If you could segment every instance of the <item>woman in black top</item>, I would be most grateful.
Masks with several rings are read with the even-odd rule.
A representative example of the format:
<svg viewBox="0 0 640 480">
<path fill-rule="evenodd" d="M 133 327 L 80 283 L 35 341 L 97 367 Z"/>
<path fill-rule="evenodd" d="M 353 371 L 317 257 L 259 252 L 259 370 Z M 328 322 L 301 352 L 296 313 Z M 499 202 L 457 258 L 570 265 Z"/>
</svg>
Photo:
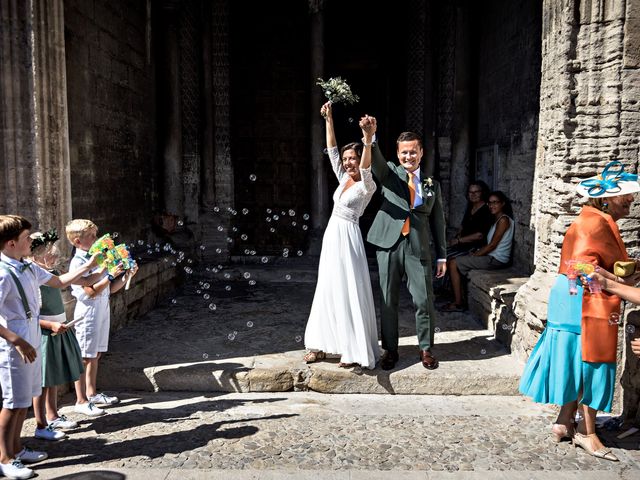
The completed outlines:
<svg viewBox="0 0 640 480">
<path fill-rule="evenodd" d="M 468 201 L 466 210 L 462 222 L 461 227 L 457 234 L 449 243 L 447 251 L 447 269 L 449 269 L 450 259 L 466 254 L 485 245 L 488 232 L 494 222 L 494 218 L 490 212 L 486 202 L 490 192 L 488 185 L 482 181 L 473 181 L 468 188 Z"/>
</svg>

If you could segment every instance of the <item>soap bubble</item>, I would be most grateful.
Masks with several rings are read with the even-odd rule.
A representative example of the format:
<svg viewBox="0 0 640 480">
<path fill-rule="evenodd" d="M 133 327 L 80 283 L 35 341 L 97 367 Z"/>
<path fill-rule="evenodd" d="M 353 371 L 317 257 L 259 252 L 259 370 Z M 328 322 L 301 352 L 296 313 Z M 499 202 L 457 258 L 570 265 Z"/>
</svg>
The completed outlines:
<svg viewBox="0 0 640 480">
<path fill-rule="evenodd" d="M 481 349 L 480 353 L 483 355 L 485 355 L 487 353 L 485 349 Z"/>
<path fill-rule="evenodd" d="M 177 304 L 177 300 L 174 298 L 175 299 L 171 299 L 171 304 L 175 305 Z"/>
<path fill-rule="evenodd" d="M 216 248 L 216 252 L 217 254 L 221 254 L 222 253 L 222 249 L 220 248 Z"/>
<path fill-rule="evenodd" d="M 221 225 L 220 224 L 217 228 L 218 231 L 222 232 L 224 229 L 225 228 Z"/>
<path fill-rule="evenodd" d="M 288 251 L 283 251 L 282 256 L 285 258 L 289 257 L 288 256 Z"/>
<path fill-rule="evenodd" d="M 228 340 L 232 341 L 235 340 L 236 335 L 232 333 L 229 333 L 227 337 L 228 339 Z"/>
<path fill-rule="evenodd" d="M 243 275 L 243 276 L 245 279 L 249 279 L 251 276 L 252 275 L 248 272 L 244 272 Z"/>
<path fill-rule="evenodd" d="M 275 214 L 273 216 L 273 220 L 277 220 L 275 221 L 279 220 L 280 216 L 279 218 L 279 215 Z"/>
<path fill-rule="evenodd" d="M 291 217 L 295 216 L 296 212 L 295 214 L 295 210 L 291 209 L 288 212 L 289 216 L 293 216 Z"/>
<path fill-rule="evenodd" d="M 118 238 L 119 234 L 119 232 L 113 232 L 112 235 L 111 235 L 113 239 L 114 239 Z"/>
<path fill-rule="evenodd" d="M 250 255 L 256 255 L 257 252 L 255 250 L 251 250 L 250 253 Z"/>
<path fill-rule="evenodd" d="M 253 182 L 255 182 L 257 178 L 255 174 L 250 174 L 249 176 L 249 180 Z"/>
<path fill-rule="evenodd" d="M 302 250 L 298 250 L 297 253 L 298 256 L 302 256 L 303 255 L 303 251 Z"/>
<path fill-rule="evenodd" d="M 242 240 L 245 241 L 249 238 L 248 237 L 246 234 L 242 234 L 241 237 Z"/>
<path fill-rule="evenodd" d="M 305 220 L 309 220 L 310 217 L 309 214 L 305 213 L 303 216 L 304 221 Z"/>
<path fill-rule="evenodd" d="M 217 309 L 217 305 L 214 303 L 210 303 L 208 307 L 211 311 L 215 311 Z"/>
<path fill-rule="evenodd" d="M 185 223 L 181 220 L 180 219 L 177 223 L 178 226 L 183 226 L 184 224 Z"/>
<path fill-rule="evenodd" d="M 504 330 L 509 330 L 510 328 L 508 324 L 507 323 L 503 323 L 501 328 Z"/>
<path fill-rule="evenodd" d="M 269 223 L 272 221 L 271 217 L 266 217 L 266 222 Z"/>
<path fill-rule="evenodd" d="M 307 225 L 303 225 L 302 228 L 302 229 L 306 231 L 308 228 L 308 226 Z"/>
<path fill-rule="evenodd" d="M 204 289 L 208 289 L 210 288 L 210 284 L 208 283 L 204 283 L 203 286 Z"/>
<path fill-rule="evenodd" d="M 224 273 L 224 275 L 223 275 L 225 279 L 229 279 L 231 277 L 230 273 Z"/>
<path fill-rule="evenodd" d="M 291 276 L 290 274 L 286 274 L 285 277 L 285 278 L 287 281 L 291 280 Z"/>
<path fill-rule="evenodd" d="M 261 260 L 262 263 L 267 263 L 269 261 L 267 257 L 262 257 Z"/>
<path fill-rule="evenodd" d="M 630 334 L 634 334 L 636 330 L 636 327 L 633 325 L 627 325 L 626 330 L 627 333 Z"/>
<path fill-rule="evenodd" d="M 153 254 L 153 250 L 149 249 L 148 251 L 147 249 L 147 254 L 151 255 Z"/>
<path fill-rule="evenodd" d="M 250 254 L 250 250 L 249 249 L 245 249 L 244 251 L 245 255 L 249 255 Z"/>
<path fill-rule="evenodd" d="M 328 149 L 326 148 L 323 149 L 323 154 L 328 154 Z"/>
<path fill-rule="evenodd" d="M 614 325 L 619 325 L 620 323 L 620 317 L 619 313 L 615 313 L 615 312 L 610 314 L 608 323 L 613 326 Z"/>
<path fill-rule="evenodd" d="M 208 359 L 209 355 L 206 353 L 205 353 L 202 355 L 203 359 Z"/>
<path fill-rule="evenodd" d="M 187 258 L 187 263 L 190 264 L 194 263 L 193 262 L 193 261 L 190 257 L 188 260 Z"/>
<path fill-rule="evenodd" d="M 229 237 L 226 238 L 227 243 L 233 243 L 233 239 Z"/>
<path fill-rule="evenodd" d="M 299 335 L 295 337 L 295 341 L 298 343 L 302 341 L 302 336 Z"/>
<path fill-rule="evenodd" d="M 201 294 L 201 290 L 199 289 L 197 290 L 196 291 L 197 294 Z"/>
<path fill-rule="evenodd" d="M 220 211 L 220 208 L 218 206 L 214 206 L 213 211 L 216 212 L 216 213 Z"/>
<path fill-rule="evenodd" d="M 349 123 L 353 123 L 354 121 L 355 120 L 351 117 L 349 117 L 348 120 Z"/>
<path fill-rule="evenodd" d="M 231 291 L 231 287 L 230 285 L 226 285 L 225 288 L 226 291 Z"/>
<path fill-rule="evenodd" d="M 272 210 L 268 208 L 266 209 L 266 213 L 271 214 L 272 212 Z"/>
<path fill-rule="evenodd" d="M 192 269 L 188 267 L 184 267 L 184 271 L 188 274 L 190 274 L 194 271 Z"/>
<path fill-rule="evenodd" d="M 252 286 L 256 285 L 256 281 L 255 280 L 251 280 L 247 283 L 250 283 L 248 284 Z"/>
<path fill-rule="evenodd" d="M 210 294 L 206 293 L 203 296 L 204 299 L 206 300 L 210 299 Z"/>
<path fill-rule="evenodd" d="M 143 244 L 144 246 L 144 242 L 143 240 L 139 240 L 137 241 L 138 245 L 142 246 Z"/>
<path fill-rule="evenodd" d="M 440 328 L 439 327 L 435 327 L 434 330 L 435 333 L 439 333 L 440 332 Z"/>
<path fill-rule="evenodd" d="M 249 212 L 250 211 L 246 208 L 242 208 L 244 209 L 242 211 L 243 215 L 247 215 Z"/>
<path fill-rule="evenodd" d="M 274 233 L 275 232 L 275 228 L 273 227 L 271 227 L 270 230 L 271 233 Z"/>
<path fill-rule="evenodd" d="M 297 224 L 297 222 L 293 221 L 292 220 L 291 224 L 294 228 Z"/>
<path fill-rule="evenodd" d="M 246 325 L 247 325 L 248 328 L 252 328 L 254 325 L 252 321 L 248 321 Z"/>
<path fill-rule="evenodd" d="M 238 230 L 238 228 L 234 226 L 233 228 L 232 226 L 232 232 L 237 232 Z"/>
</svg>

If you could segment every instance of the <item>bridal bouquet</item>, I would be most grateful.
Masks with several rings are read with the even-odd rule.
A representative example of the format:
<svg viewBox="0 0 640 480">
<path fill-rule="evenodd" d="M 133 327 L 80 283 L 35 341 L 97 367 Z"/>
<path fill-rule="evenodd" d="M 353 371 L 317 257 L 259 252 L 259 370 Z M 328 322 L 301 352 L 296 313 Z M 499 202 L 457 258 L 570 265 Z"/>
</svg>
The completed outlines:
<svg viewBox="0 0 640 480">
<path fill-rule="evenodd" d="M 316 84 L 322 88 L 327 99 L 332 103 L 343 103 L 354 104 L 359 101 L 359 97 L 352 93 L 350 86 L 340 77 L 333 78 L 329 78 L 326 82 L 322 78 L 318 78 Z"/>
</svg>

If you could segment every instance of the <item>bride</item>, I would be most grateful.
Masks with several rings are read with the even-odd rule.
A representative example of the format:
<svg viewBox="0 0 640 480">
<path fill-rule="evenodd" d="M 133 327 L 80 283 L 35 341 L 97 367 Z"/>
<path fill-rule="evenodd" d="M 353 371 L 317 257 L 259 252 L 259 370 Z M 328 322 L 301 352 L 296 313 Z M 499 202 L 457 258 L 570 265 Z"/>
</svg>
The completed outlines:
<svg viewBox="0 0 640 480">
<path fill-rule="evenodd" d="M 344 146 L 339 153 L 336 142 L 332 114 L 331 102 L 327 102 L 320 108 L 326 123 L 326 138 L 328 153 L 339 184 L 333 196 L 334 207 L 323 238 L 316 289 L 305 333 L 305 346 L 308 350 L 303 359 L 308 363 L 324 359 L 327 353 L 341 355 L 340 367 L 350 367 L 357 364 L 370 369 L 374 368 L 380 354 L 378 343 L 375 311 L 366 255 L 358 222 L 376 189 L 371 172 L 371 145 L 376 125 L 369 125 L 363 128 L 363 144 L 351 143 Z"/>
</svg>

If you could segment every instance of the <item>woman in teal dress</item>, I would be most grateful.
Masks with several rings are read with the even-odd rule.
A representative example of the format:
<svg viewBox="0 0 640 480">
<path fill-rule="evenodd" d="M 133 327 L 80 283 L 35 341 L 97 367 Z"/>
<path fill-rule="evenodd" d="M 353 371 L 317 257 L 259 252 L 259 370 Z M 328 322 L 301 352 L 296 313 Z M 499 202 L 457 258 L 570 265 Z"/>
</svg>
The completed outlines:
<svg viewBox="0 0 640 480">
<path fill-rule="evenodd" d="M 616 370 L 615 355 L 618 324 L 610 325 L 609 316 L 619 310 L 619 298 L 605 293 L 592 293 L 587 286 L 583 287 L 575 277 L 570 260 L 579 261 L 612 272 L 615 261 L 628 259 L 616 222 L 628 215 L 633 193 L 640 191 L 636 175 L 625 173 L 620 162 L 611 162 L 600 175 L 584 181 L 578 186 L 578 192 L 589 199 L 578 217 L 568 229 L 563 242 L 559 274 L 549 296 L 547 325 L 528 361 L 520 383 L 520 392 L 540 403 L 550 403 L 562 406 L 551 432 L 556 442 L 568 437 L 592 455 L 617 462 L 616 456 L 601 443 L 595 432 L 595 418 L 598 410 L 611 411 Z M 574 421 L 579 400 L 584 417 L 577 429 Z"/>
</svg>

